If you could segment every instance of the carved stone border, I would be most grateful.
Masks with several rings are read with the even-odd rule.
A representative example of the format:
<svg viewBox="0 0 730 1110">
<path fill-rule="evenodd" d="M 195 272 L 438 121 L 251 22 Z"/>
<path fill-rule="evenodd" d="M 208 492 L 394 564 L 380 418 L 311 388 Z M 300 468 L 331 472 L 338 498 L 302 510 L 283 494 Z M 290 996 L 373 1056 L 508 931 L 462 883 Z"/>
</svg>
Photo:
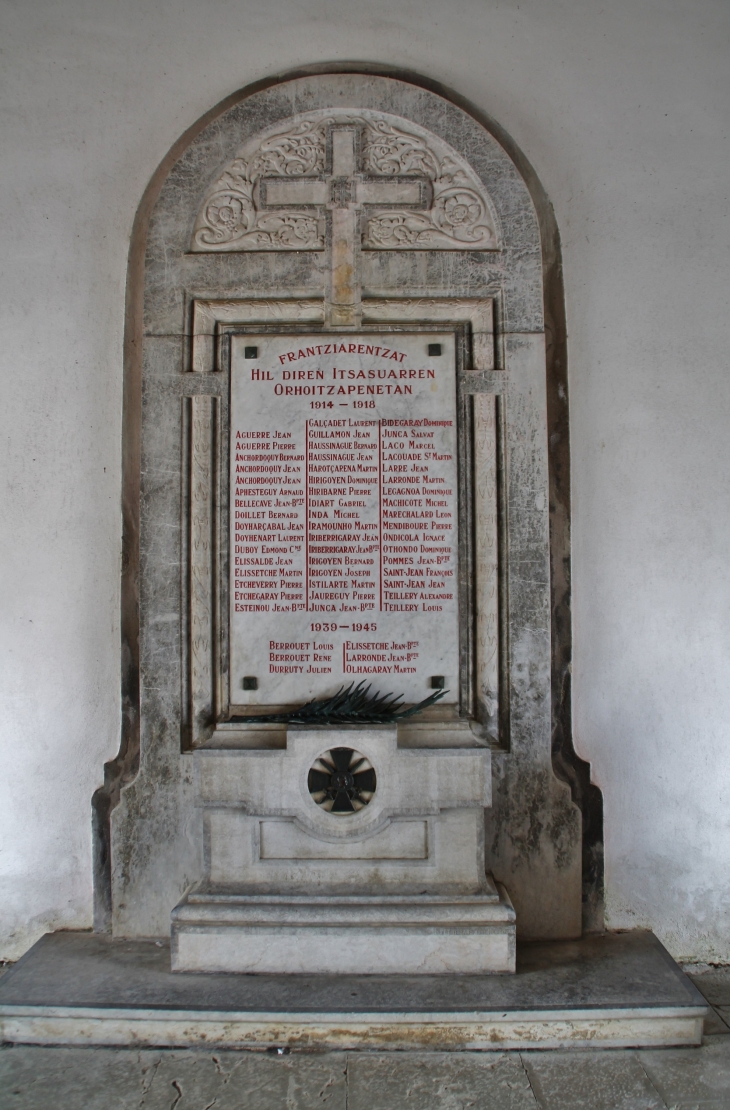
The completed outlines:
<svg viewBox="0 0 730 1110">
<path fill-rule="evenodd" d="M 475 371 L 494 370 L 494 316 L 492 299 L 422 297 L 418 298 L 362 298 L 362 324 L 419 322 L 432 324 L 445 323 L 468 323 L 471 327 L 471 366 L 466 368 Z"/>
<path fill-rule="evenodd" d="M 469 704 L 492 742 L 507 746 L 505 682 L 507 620 L 506 609 L 506 561 L 500 554 L 502 529 L 500 520 L 498 400 L 492 391 L 471 390 L 468 375 L 494 368 L 493 302 L 486 298 L 363 298 L 362 326 L 470 326 L 470 341 L 465 344 L 460 392 L 461 418 L 472 423 L 468 444 L 461 444 L 460 504 L 468 502 L 465 528 L 460 528 L 460 564 L 466 568 L 464 613 L 473 621 L 474 651 L 469 650 L 470 633 L 464 622 L 461 651 L 470 673 L 461 677 L 461 704 Z M 222 671 L 218 657 L 223 644 L 222 623 L 225 618 L 216 589 L 216 538 L 220 529 L 212 525 L 218 502 L 220 438 L 218 404 L 212 395 L 189 397 L 189 507 L 190 534 L 188 666 L 187 674 L 190 729 L 186 746 L 193 747 L 209 739 L 220 711 Z M 304 324 L 325 325 L 325 302 L 321 299 L 269 299 L 225 300 L 193 300 L 190 367 L 193 374 L 220 371 L 222 337 L 234 327 Z"/>
<path fill-rule="evenodd" d="M 190 714 L 193 736 L 200 737 L 210 734 L 215 714 L 217 622 L 216 617 L 216 569 L 217 505 L 219 399 L 210 395 L 188 397 L 189 465 L 189 618 Z"/>
<path fill-rule="evenodd" d="M 285 299 L 277 300 L 269 298 L 234 301 L 193 300 L 192 308 L 191 356 L 190 369 L 194 372 L 207 372 L 220 369 L 216 340 L 218 335 L 219 325 L 315 323 L 322 325 L 325 320 L 325 302 L 321 299 Z"/>
<path fill-rule="evenodd" d="M 500 579 L 498 476 L 498 456 L 499 450 L 497 400 L 494 394 L 481 393 L 473 396 L 473 437 L 474 465 L 473 474 L 475 537 L 475 598 L 476 698 L 478 717 L 486 724 L 490 737 L 497 742 L 500 738 L 500 646 L 506 630 L 500 630 Z"/>
<path fill-rule="evenodd" d="M 325 302 L 321 299 L 267 299 L 234 300 L 194 300 L 192 307 L 191 353 L 190 368 L 193 372 L 207 372 L 220 368 L 216 341 L 219 325 L 295 323 L 325 323 Z M 492 300 L 471 298 L 423 298 L 364 298 L 362 302 L 362 323 L 382 324 L 417 320 L 432 323 L 467 323 L 471 325 L 472 347 L 472 371 L 494 370 L 494 317 Z"/>
</svg>

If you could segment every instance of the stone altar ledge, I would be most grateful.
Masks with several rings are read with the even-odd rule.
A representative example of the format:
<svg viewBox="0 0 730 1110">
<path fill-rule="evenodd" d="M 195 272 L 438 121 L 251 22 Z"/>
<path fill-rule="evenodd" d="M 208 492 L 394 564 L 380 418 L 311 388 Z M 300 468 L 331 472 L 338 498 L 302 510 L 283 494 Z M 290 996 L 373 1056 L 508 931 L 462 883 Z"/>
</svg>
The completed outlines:
<svg viewBox="0 0 730 1110">
<path fill-rule="evenodd" d="M 172 973 L 168 940 L 116 940 L 104 935 L 63 932 L 44 936 L 0 982 L 0 1035 L 6 1042 L 43 1044 L 188 1046 L 204 1044 L 256 1049 L 283 1047 L 313 1051 L 336 1048 L 475 1050 L 648 1047 L 700 1044 L 707 1003 L 656 938 L 648 931 L 518 945 L 516 975 L 258 975 Z"/>
<path fill-rule="evenodd" d="M 172 967 L 175 972 L 293 973 L 326 974 L 395 974 L 512 973 L 515 969 L 515 914 L 505 890 L 489 882 L 486 892 L 470 895 L 372 896 L 347 894 L 307 895 L 217 894 L 205 891 L 189 893 L 172 914 Z"/>
</svg>

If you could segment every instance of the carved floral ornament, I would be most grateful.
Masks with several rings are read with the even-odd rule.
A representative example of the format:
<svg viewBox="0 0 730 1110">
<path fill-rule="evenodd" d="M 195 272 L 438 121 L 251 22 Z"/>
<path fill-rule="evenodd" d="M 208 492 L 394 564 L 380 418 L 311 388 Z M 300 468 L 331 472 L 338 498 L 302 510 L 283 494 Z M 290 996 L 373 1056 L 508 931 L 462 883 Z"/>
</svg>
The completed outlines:
<svg viewBox="0 0 730 1110">
<path fill-rule="evenodd" d="M 325 250 L 325 207 L 347 204 L 361 211 L 361 246 L 368 250 L 499 250 L 496 219 L 489 199 L 474 172 L 454 150 L 436 136 L 394 117 L 363 111 L 355 115 L 334 110 L 299 115 L 244 146 L 207 193 L 195 223 L 191 248 L 194 252 Z M 328 173 L 328 138 L 335 128 L 350 128 L 357 133 L 355 173 L 349 181 Z M 384 186 L 389 179 L 394 189 L 389 196 Z M 364 202 L 359 198 L 360 186 L 364 186 Z"/>
</svg>

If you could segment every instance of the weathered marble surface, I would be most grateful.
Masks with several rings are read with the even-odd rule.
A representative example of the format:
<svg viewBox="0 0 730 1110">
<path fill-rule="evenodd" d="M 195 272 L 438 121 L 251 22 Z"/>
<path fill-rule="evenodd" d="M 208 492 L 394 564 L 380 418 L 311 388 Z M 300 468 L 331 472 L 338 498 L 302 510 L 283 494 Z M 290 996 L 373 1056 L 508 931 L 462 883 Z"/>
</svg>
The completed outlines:
<svg viewBox="0 0 730 1110">
<path fill-rule="evenodd" d="M 175 971 L 397 974 L 491 973 L 515 971 L 515 912 L 503 889 L 498 890 L 485 871 L 483 813 L 491 798 L 490 751 L 484 747 L 400 749 L 396 727 L 289 729 L 285 749 L 203 748 L 193 753 L 197 803 L 204 811 L 204 868 L 202 882 L 172 912 L 172 958 Z M 352 748 L 376 770 L 377 781 L 368 801 L 355 812 L 338 813 L 324 809 L 310 792 L 308 773 L 325 751 Z"/>
<path fill-rule="evenodd" d="M 703 998 L 650 933 L 640 932 L 529 945 L 519 948 L 516 975 L 382 974 L 193 974 L 171 971 L 168 942 L 114 940 L 108 936 L 57 933 L 44 937 L 0 984 L 0 1033 L 5 1040 L 23 1043 L 190 1045 L 210 1044 L 283 1048 L 363 1047 L 396 1050 L 420 1047 L 498 1051 L 502 1048 L 699 1044 L 707 1009 Z"/>
<path fill-rule="evenodd" d="M 452 896 L 396 896 L 386 890 L 381 897 L 288 895 L 220 895 L 214 900 L 204 892 L 191 894 L 173 911 L 172 968 L 177 972 L 349 975 L 434 975 L 512 973 L 515 967 L 514 911 L 503 891 L 466 897 Z M 368 883 L 373 889 L 381 885 L 377 876 Z"/>
<path fill-rule="evenodd" d="M 142 498 L 140 560 L 141 667 L 140 684 L 141 763 L 138 777 L 126 786 L 112 817 L 113 923 L 118 936 L 162 935 L 168 931 L 170 910 L 202 872 L 200 815 L 194 807 L 190 756 L 181 752 L 188 708 L 181 696 L 187 616 L 182 603 L 187 586 L 181 577 L 184 535 L 183 411 L 185 395 L 220 392 L 216 374 L 188 374 L 192 299 L 233 300 L 249 296 L 323 296 L 328 278 L 322 252 L 189 254 L 195 220 L 206 192 L 238 150 L 252 135 L 296 114 L 332 106 L 389 113 L 433 133 L 468 162 L 491 201 L 499 231 L 501 251 L 368 251 L 361 255 L 360 284 L 364 298 L 404 296 L 495 299 L 497 324 L 496 375 L 491 379 L 502 391 L 507 559 L 502 578 L 507 631 L 504 681 L 510 702 L 500 742 L 510 750 L 495 753 L 494 807 L 487 820 L 486 863 L 511 894 L 525 936 L 575 936 L 580 930 L 581 827 L 568 787 L 556 779 L 551 763 L 548 491 L 541 251 L 537 219 L 527 188 L 508 155 L 490 134 L 467 113 L 433 93 L 392 79 L 353 75 L 307 77 L 259 92 L 234 105 L 200 132 L 171 171 L 154 208 L 147 240 L 142 427 Z"/>
<path fill-rule="evenodd" d="M 512 976 L 427 977 L 421 976 L 204 976 L 171 973 L 168 941 L 114 939 L 106 935 L 62 932 L 45 935 L 0 982 L 0 1004 L 82 1008 L 107 1006 L 235 1011 L 270 1010 L 280 1012 L 349 1011 L 353 1005 L 365 1013 L 407 1012 L 473 1012 L 588 1009 L 595 1006 L 608 1010 L 696 1007 L 704 1000 L 651 933 L 638 931 L 582 938 L 576 941 L 552 941 L 518 945 L 517 973 Z"/>
</svg>

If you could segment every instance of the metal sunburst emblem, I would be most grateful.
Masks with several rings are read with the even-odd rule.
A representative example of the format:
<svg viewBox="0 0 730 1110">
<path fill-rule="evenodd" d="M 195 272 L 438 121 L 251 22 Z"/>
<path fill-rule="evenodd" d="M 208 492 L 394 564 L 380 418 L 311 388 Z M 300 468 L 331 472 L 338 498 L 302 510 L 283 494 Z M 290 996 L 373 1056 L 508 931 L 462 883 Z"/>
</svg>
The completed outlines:
<svg viewBox="0 0 730 1110">
<path fill-rule="evenodd" d="M 325 810 L 339 816 L 352 815 L 369 804 L 376 790 L 376 773 L 369 760 L 358 751 L 343 746 L 325 752 L 316 759 L 308 774 L 308 788 L 315 802 Z"/>
</svg>

